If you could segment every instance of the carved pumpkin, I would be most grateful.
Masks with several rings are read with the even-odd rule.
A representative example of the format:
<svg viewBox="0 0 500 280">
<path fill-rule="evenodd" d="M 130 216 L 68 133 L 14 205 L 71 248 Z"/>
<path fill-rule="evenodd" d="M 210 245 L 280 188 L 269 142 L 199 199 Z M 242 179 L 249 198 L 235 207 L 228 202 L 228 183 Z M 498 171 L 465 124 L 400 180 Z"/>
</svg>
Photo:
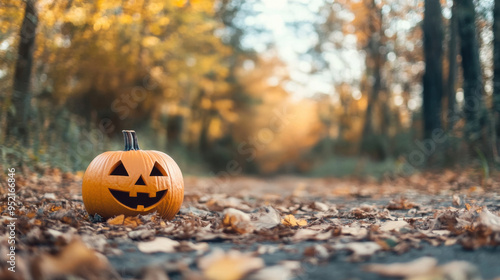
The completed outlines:
<svg viewBox="0 0 500 280">
<path fill-rule="evenodd" d="M 145 214 L 157 211 L 163 218 L 172 219 L 180 209 L 184 195 L 184 186 L 182 174 L 178 166 L 172 158 L 166 154 L 158 151 L 148 150 L 149 151 L 140 150 L 137 141 L 137 137 L 134 131 L 124 131 L 125 147 L 124 151 L 118 151 L 106 152 L 97 156 L 89 165 L 83 177 L 82 190 L 83 201 L 87 211 L 91 215 L 98 214 L 105 218 L 123 214 L 129 216 L 134 216 L 140 214 Z"/>
</svg>

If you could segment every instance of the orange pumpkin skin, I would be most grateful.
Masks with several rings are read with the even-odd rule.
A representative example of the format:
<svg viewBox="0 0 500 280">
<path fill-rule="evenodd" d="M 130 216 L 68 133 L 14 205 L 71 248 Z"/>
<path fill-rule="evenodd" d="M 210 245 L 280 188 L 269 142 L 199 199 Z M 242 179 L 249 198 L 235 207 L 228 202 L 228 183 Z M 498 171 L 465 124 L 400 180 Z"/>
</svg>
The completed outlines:
<svg viewBox="0 0 500 280">
<path fill-rule="evenodd" d="M 163 152 L 140 150 L 136 144 L 137 149 L 127 150 L 127 138 L 136 140 L 135 132 L 129 131 L 124 131 L 126 146 L 125 151 L 106 152 L 97 156 L 89 165 L 83 177 L 82 188 L 82 197 L 87 212 L 91 215 L 98 214 L 104 218 L 108 218 L 118 215 L 135 216 L 139 214 L 146 214 L 157 211 L 159 215 L 166 219 L 171 220 L 178 212 L 182 204 L 184 196 L 184 184 L 182 174 L 178 166 L 172 158 Z M 124 167 L 126 175 L 112 175 L 123 171 Z"/>
</svg>

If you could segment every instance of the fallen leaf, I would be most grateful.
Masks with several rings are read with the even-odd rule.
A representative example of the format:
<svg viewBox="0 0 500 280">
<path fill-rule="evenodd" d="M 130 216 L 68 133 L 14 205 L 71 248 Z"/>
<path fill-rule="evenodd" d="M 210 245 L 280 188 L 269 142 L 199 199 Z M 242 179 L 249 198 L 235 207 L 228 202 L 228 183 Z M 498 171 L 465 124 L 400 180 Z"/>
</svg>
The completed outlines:
<svg viewBox="0 0 500 280">
<path fill-rule="evenodd" d="M 472 207 L 469 203 L 465 203 L 465 206 L 468 211 L 469 211 L 473 208 Z"/>
<path fill-rule="evenodd" d="M 251 209 L 243 200 L 235 197 L 228 197 L 224 198 L 220 197 L 213 197 L 211 200 L 207 201 L 206 205 L 208 206 L 210 210 L 214 210 L 232 208 L 244 211 L 250 211 Z"/>
<path fill-rule="evenodd" d="M 195 251 L 199 254 L 200 254 L 209 250 L 210 248 L 209 244 L 205 242 L 194 243 L 189 241 L 181 241 L 179 247 L 179 251 L 185 252 L 186 251 Z"/>
<path fill-rule="evenodd" d="M 107 224 L 112 225 L 123 225 L 125 218 L 126 217 L 122 214 L 123 215 L 119 215 L 115 217 L 111 218 L 107 220 Z"/>
<path fill-rule="evenodd" d="M 479 217 L 480 223 L 490 228 L 491 230 L 496 231 L 500 231 L 500 217 L 492 213 L 485 207 L 483 211 L 480 213 Z"/>
<path fill-rule="evenodd" d="M 319 244 L 315 244 L 317 245 L 306 247 L 304 250 L 304 256 L 309 257 L 316 257 L 320 259 L 325 259 L 329 257 L 329 255 L 328 251 L 325 247 L 325 246 Z"/>
<path fill-rule="evenodd" d="M 431 232 L 439 236 L 446 236 L 450 235 L 451 232 L 448 230 L 434 230 Z"/>
<path fill-rule="evenodd" d="M 441 277 L 437 279 L 441 279 L 464 280 L 481 280 L 482 278 L 476 266 L 469 262 L 465 261 L 454 261 L 445 264 L 439 267 L 439 273 Z M 435 279 L 437 278 L 432 278 Z M 416 280 L 418 279 L 413 279 Z"/>
<path fill-rule="evenodd" d="M 55 206 L 53 206 L 48 210 L 51 212 L 53 212 L 58 211 L 62 209 L 62 206 L 58 205 L 58 206 L 53 205 Z"/>
<path fill-rule="evenodd" d="M 342 234 L 348 234 L 353 236 L 357 238 L 361 238 L 367 235 L 368 234 L 368 230 L 366 228 L 362 228 L 358 225 L 356 226 L 343 226 L 341 230 Z"/>
<path fill-rule="evenodd" d="M 229 208 L 224 210 L 224 214 L 223 225 L 231 230 L 241 234 L 247 233 L 253 231 L 253 226 L 251 223 L 251 219 L 249 215 L 239 210 L 233 208 Z"/>
<path fill-rule="evenodd" d="M 205 217 L 211 214 L 209 211 L 202 210 L 192 206 L 188 206 L 190 207 L 184 208 L 184 207 L 180 209 L 180 213 L 183 214 L 191 215 L 196 216 Z"/>
<path fill-rule="evenodd" d="M 281 220 L 282 224 L 286 225 L 287 226 L 305 226 L 307 225 L 307 221 L 303 219 L 299 220 L 296 219 L 294 215 L 288 214 L 290 215 L 285 216 L 285 218 Z"/>
<path fill-rule="evenodd" d="M 259 255 L 266 254 L 272 254 L 279 250 L 277 246 L 267 245 L 259 245 L 256 251 Z"/>
<path fill-rule="evenodd" d="M 259 230 L 262 229 L 269 229 L 274 227 L 280 224 L 281 220 L 281 217 L 279 213 L 275 208 L 270 206 L 260 208 L 258 213 L 252 214 L 252 223 L 255 228 Z"/>
<path fill-rule="evenodd" d="M 134 228 L 142 224 L 142 222 L 139 217 L 135 216 L 136 217 L 126 217 L 123 222 L 124 225 L 127 226 Z"/>
<path fill-rule="evenodd" d="M 145 280 L 169 280 L 169 278 L 168 276 L 162 268 L 157 266 L 153 266 L 151 267 L 147 267 L 143 272 L 143 277 L 140 279 Z"/>
<path fill-rule="evenodd" d="M 418 205 L 409 201 L 405 198 L 399 198 L 398 200 L 394 200 L 390 201 L 387 207 L 387 209 L 392 210 L 405 210 L 413 208 L 417 206 Z"/>
<path fill-rule="evenodd" d="M 447 238 L 444 244 L 445 246 L 449 246 L 454 245 L 456 244 L 458 240 L 455 238 L 449 238 L 448 240 Z"/>
<path fill-rule="evenodd" d="M 302 241 L 314 239 L 314 238 L 318 233 L 318 231 L 309 229 L 301 229 L 297 230 L 292 238 L 295 241 Z"/>
<path fill-rule="evenodd" d="M 66 277 L 73 275 L 86 279 L 120 279 L 120 277 L 116 271 L 112 268 L 105 256 L 87 247 L 84 243 L 79 240 L 75 240 L 66 246 L 56 255 L 44 254 L 37 257 L 33 262 L 34 267 L 33 272 L 34 279 L 52 279 L 64 276 Z"/>
<path fill-rule="evenodd" d="M 436 267 L 437 263 L 437 259 L 430 257 L 424 257 L 405 263 L 379 264 L 371 264 L 364 266 L 363 270 L 370 272 L 378 274 L 383 276 L 394 277 L 413 277 L 428 274 Z"/>
<path fill-rule="evenodd" d="M 406 221 L 402 220 L 397 220 L 399 221 L 389 221 L 385 222 L 380 226 L 380 230 L 386 232 L 394 230 L 398 232 L 399 232 L 400 229 L 409 225 Z"/>
<path fill-rule="evenodd" d="M 210 254 L 203 257 L 198 260 L 198 265 L 206 279 L 212 280 L 237 280 L 242 278 L 249 273 L 264 267 L 264 261 L 260 258 L 253 257 L 251 254 L 244 254 L 235 250 L 228 251 L 227 253 L 220 249 L 216 249 Z"/>
<path fill-rule="evenodd" d="M 325 232 L 321 232 L 316 230 L 308 229 L 298 229 L 292 238 L 292 240 L 296 242 L 300 241 L 311 240 L 328 240 L 331 236 L 331 232 L 329 231 Z"/>
<path fill-rule="evenodd" d="M 131 231 L 128 233 L 128 237 L 134 240 L 145 240 L 155 236 L 155 231 L 151 229 L 144 229 L 140 230 Z"/>
<path fill-rule="evenodd" d="M 290 260 L 284 260 L 279 262 L 279 265 L 281 265 L 291 270 L 292 271 L 300 271 L 302 266 L 300 261 Z"/>
<path fill-rule="evenodd" d="M 102 253 L 104 251 L 108 244 L 105 236 L 101 234 L 95 235 L 91 235 L 87 234 L 81 236 L 82 240 L 87 246 L 96 250 Z"/>
<path fill-rule="evenodd" d="M 246 279 L 251 280 L 283 280 L 292 279 L 294 275 L 293 274 L 290 269 L 282 265 L 277 265 L 273 266 L 270 266 L 262 269 L 254 273 L 247 277 L 246 278 Z"/>
<path fill-rule="evenodd" d="M 313 208 L 316 210 L 324 212 L 329 210 L 328 204 L 327 206 L 325 203 L 315 201 L 313 204 Z"/>
<path fill-rule="evenodd" d="M 431 280 L 442 279 L 465 280 L 481 280 L 482 278 L 476 266 L 466 261 L 453 261 L 437 267 L 437 259 L 430 257 L 422 257 L 413 261 L 405 263 L 381 264 L 372 264 L 364 266 L 364 270 L 370 272 L 389 277 L 400 277 L 409 280 Z"/>
<path fill-rule="evenodd" d="M 351 251 L 352 251 L 355 256 L 363 257 L 372 255 L 376 252 L 382 249 L 382 248 L 378 243 L 374 242 L 352 242 L 345 245 L 345 248 Z"/>
<path fill-rule="evenodd" d="M 42 198 L 42 199 L 55 200 L 57 199 L 56 195 L 53 193 L 45 193 Z"/>
<path fill-rule="evenodd" d="M 160 252 L 171 253 L 176 251 L 175 248 L 181 244 L 177 241 L 164 237 L 158 237 L 151 241 L 141 242 L 140 241 L 137 245 L 139 250 L 144 253 L 155 253 Z"/>
</svg>

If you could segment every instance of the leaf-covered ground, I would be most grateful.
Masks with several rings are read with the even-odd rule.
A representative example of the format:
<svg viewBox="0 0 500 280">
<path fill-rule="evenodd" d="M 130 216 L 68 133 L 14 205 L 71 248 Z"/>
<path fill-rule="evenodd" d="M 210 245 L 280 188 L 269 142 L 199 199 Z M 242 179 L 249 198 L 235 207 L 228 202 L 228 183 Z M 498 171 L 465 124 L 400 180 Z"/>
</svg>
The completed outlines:
<svg viewBox="0 0 500 280">
<path fill-rule="evenodd" d="M 16 239 L 16 273 L 8 270 L 8 231 L 7 186 L 3 177 L 1 192 L 3 226 L 0 230 L 0 279 L 222 279 L 303 279 L 322 278 L 345 279 L 384 277 L 397 277 L 411 279 L 491 279 L 500 276 L 500 268 L 495 267 L 495 256 L 500 261 L 500 185 L 495 178 L 480 183 L 480 177 L 471 172 L 444 172 L 437 174 L 421 174 L 406 178 L 388 178 L 382 182 L 341 179 L 316 179 L 284 177 L 262 179 L 243 177 L 220 180 L 192 177 L 185 178 L 185 199 L 182 209 L 173 221 L 166 221 L 153 214 L 135 217 L 120 216 L 107 220 L 88 216 L 83 206 L 81 195 L 81 176 L 51 170 L 42 175 L 17 176 Z M 476 256 L 467 261 L 460 261 L 462 252 Z"/>
</svg>

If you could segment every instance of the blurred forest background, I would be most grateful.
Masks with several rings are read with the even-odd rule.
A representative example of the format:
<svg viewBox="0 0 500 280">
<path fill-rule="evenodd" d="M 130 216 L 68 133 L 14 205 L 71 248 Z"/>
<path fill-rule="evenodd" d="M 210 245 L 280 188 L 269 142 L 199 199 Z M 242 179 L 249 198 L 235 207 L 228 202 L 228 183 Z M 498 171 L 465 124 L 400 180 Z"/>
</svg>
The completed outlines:
<svg viewBox="0 0 500 280">
<path fill-rule="evenodd" d="M 99 152 L 123 149 L 121 129 L 137 130 L 141 148 L 161 150 L 170 154 L 187 174 L 294 173 L 317 176 L 402 174 L 429 167 L 476 166 L 486 172 L 499 163 L 500 119 L 500 1 L 446 0 L 271 0 L 106 0 L 1 0 L 0 7 L 0 130 L 1 161 L 6 167 L 21 165 L 42 169 L 51 166 L 68 171 L 83 170 Z"/>
</svg>

